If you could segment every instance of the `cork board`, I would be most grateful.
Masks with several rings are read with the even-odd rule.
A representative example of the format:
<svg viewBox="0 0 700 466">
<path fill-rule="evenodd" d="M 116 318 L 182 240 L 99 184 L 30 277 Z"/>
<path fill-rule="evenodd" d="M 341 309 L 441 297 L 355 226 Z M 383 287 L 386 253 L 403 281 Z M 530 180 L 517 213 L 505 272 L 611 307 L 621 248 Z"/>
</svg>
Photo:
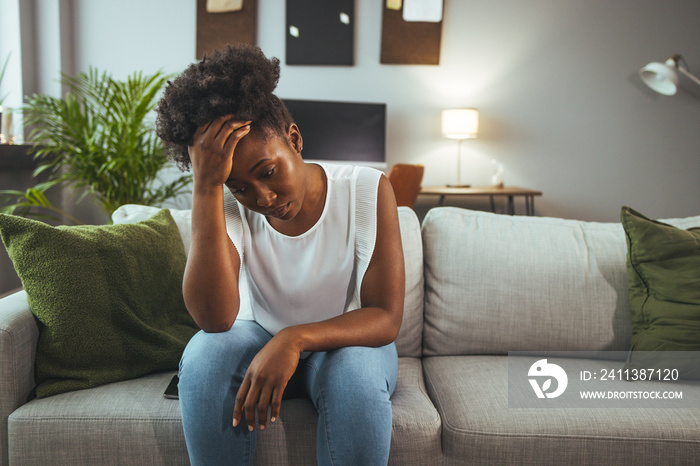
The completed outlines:
<svg viewBox="0 0 700 466">
<path fill-rule="evenodd" d="M 438 65 L 440 57 L 442 22 L 408 22 L 403 19 L 403 13 L 401 9 L 397 10 L 386 8 L 386 2 L 383 2 L 382 34 L 381 41 L 381 54 L 380 63 L 385 64 L 409 64 Z"/>
<path fill-rule="evenodd" d="M 205 54 L 217 49 L 224 48 L 227 44 L 244 43 L 256 45 L 257 4 L 257 0 L 244 0 L 242 10 L 224 13 L 207 13 L 206 8 L 206 0 L 197 0 L 196 59 L 202 59 Z"/>
</svg>

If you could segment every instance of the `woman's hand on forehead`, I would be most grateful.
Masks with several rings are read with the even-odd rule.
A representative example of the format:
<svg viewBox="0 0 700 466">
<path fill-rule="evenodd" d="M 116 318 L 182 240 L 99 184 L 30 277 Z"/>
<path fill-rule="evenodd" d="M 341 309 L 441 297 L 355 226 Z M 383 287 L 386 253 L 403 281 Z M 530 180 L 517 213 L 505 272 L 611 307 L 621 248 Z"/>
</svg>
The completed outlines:
<svg viewBox="0 0 700 466">
<path fill-rule="evenodd" d="M 251 121 L 239 121 L 232 115 L 225 115 L 197 128 L 193 137 L 193 144 L 188 149 L 192 165 L 195 182 L 207 186 L 219 187 L 225 183 L 228 178 L 232 168 L 234 150 L 240 140 L 250 132 Z"/>
</svg>

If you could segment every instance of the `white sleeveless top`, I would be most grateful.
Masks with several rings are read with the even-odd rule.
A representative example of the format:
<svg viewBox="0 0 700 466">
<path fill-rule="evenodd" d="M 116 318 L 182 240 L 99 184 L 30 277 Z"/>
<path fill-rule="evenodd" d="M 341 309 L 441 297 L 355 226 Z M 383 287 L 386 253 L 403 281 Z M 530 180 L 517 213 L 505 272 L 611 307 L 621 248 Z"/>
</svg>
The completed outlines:
<svg viewBox="0 0 700 466">
<path fill-rule="evenodd" d="M 273 335 L 288 326 L 322 321 L 361 307 L 360 291 L 362 280 L 370 262 L 376 241 L 378 183 L 382 172 L 366 167 L 319 164 L 326 173 L 327 181 L 326 201 L 320 218 L 308 231 L 298 236 L 287 236 L 274 229 L 263 215 L 250 211 L 238 203 L 228 189 L 224 188 L 224 207 L 228 234 L 241 258 L 239 285 L 241 304 L 238 319 L 254 320 Z"/>
</svg>

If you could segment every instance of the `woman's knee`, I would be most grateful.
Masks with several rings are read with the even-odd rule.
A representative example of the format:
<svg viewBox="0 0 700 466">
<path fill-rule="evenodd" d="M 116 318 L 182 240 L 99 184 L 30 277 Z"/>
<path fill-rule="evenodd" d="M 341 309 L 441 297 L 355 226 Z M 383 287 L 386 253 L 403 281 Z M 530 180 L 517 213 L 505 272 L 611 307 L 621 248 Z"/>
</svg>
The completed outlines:
<svg viewBox="0 0 700 466">
<path fill-rule="evenodd" d="M 322 362 L 316 361 L 310 361 L 313 366 L 314 375 L 320 389 L 328 396 L 365 403 L 374 401 L 379 402 L 387 401 L 395 389 L 398 367 L 398 361 L 394 344 L 386 347 L 377 348 L 359 347 L 349 347 L 327 352 Z"/>
</svg>

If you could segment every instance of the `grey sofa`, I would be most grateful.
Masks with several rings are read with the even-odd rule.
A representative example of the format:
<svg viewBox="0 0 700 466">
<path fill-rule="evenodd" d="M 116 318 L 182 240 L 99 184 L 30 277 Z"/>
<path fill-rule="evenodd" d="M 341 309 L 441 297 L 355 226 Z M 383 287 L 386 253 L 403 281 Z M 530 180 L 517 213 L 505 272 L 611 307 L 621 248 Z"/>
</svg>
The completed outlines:
<svg viewBox="0 0 700 466">
<path fill-rule="evenodd" d="M 620 407 L 583 409 L 579 407 L 547 408 L 534 396 L 530 407 L 514 407 L 509 404 L 509 384 L 516 375 L 509 361 L 524 357 L 511 351 L 558 352 L 604 351 L 611 355 L 604 364 L 623 364 L 615 355 L 628 349 L 631 329 L 625 262 L 626 246 L 621 225 L 546 218 L 504 216 L 453 208 L 432 209 L 421 226 L 412 210 L 399 208 L 407 277 L 404 321 L 397 343 L 400 358 L 398 383 L 392 399 L 394 420 L 390 460 L 391 465 L 469 464 L 697 464 L 700 459 L 700 408 Z M 178 402 L 161 396 L 173 373 L 161 373 L 43 399 L 32 399 L 34 354 L 38 332 L 23 291 L 0 299 L 0 439 L 3 464 L 188 464 Z M 260 433 L 255 464 L 314 464 L 316 414 L 309 400 L 285 400 L 279 420 Z M 115 223 L 133 222 L 148 217 L 153 210 L 142 206 L 123 206 L 114 214 Z M 189 242 L 189 211 L 173 211 L 187 249 Z M 597 358 L 572 359 L 578 369 L 601 366 Z M 670 220 L 682 228 L 700 225 L 700 217 Z M 687 396 L 700 393 L 697 386 L 680 384 Z"/>
</svg>

